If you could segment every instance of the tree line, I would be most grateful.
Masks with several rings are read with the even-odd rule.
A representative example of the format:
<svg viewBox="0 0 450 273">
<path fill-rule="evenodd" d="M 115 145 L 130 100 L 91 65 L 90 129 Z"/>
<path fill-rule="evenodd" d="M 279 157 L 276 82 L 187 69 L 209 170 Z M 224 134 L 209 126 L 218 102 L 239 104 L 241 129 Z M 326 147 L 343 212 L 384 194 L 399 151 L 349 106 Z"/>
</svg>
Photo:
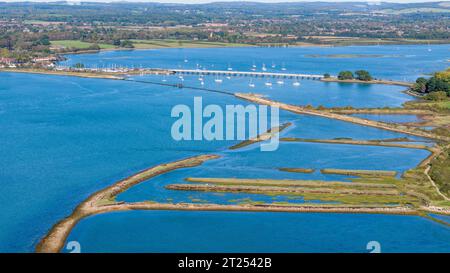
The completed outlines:
<svg viewBox="0 0 450 273">
<path fill-rule="evenodd" d="M 450 67 L 447 70 L 434 73 L 432 77 L 429 78 L 419 77 L 412 88 L 412 90 L 416 92 L 427 96 L 428 99 L 435 100 L 442 100 L 447 99 L 450 95 Z"/>
<path fill-rule="evenodd" d="M 351 71 L 345 70 L 347 71 L 343 71 L 339 72 L 338 77 L 339 80 L 352 80 L 354 79 L 364 81 L 370 81 L 373 79 L 371 75 L 368 71 L 364 70 L 358 70 L 354 73 Z"/>
</svg>

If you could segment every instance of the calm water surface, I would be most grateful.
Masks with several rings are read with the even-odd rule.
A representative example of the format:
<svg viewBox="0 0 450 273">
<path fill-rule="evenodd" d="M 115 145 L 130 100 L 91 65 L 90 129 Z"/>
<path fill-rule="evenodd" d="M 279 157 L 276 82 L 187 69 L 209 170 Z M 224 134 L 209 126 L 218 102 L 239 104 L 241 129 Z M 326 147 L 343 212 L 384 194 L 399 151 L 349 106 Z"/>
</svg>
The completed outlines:
<svg viewBox="0 0 450 273">
<path fill-rule="evenodd" d="M 226 48 L 180 49 L 164 49 L 125 51 L 108 51 L 97 54 L 71 55 L 65 64 L 72 65 L 79 62 L 92 67 L 106 67 L 114 65 L 141 67 L 179 68 L 227 70 L 230 66 L 233 70 L 249 71 L 254 63 L 260 72 L 264 63 L 268 71 L 280 72 L 284 64 L 285 72 L 293 72 L 309 74 L 322 74 L 326 73 L 337 74 L 339 71 L 365 69 L 369 71 L 376 77 L 385 79 L 414 80 L 418 77 L 446 68 L 450 49 L 449 45 L 386 45 L 384 46 L 359 46 L 337 47 L 300 47 L 278 48 Z M 354 55 L 341 58 L 329 58 L 334 54 Z M 364 58 L 355 58 L 356 55 L 368 55 Z M 375 54 L 382 57 L 374 57 Z M 276 67 L 272 68 L 272 62 Z"/>
<path fill-rule="evenodd" d="M 192 105 L 194 96 L 202 96 L 205 104 L 246 104 L 234 97 L 200 91 L 164 87 L 142 83 L 70 77 L 0 73 L 0 172 L 2 215 L 0 222 L 0 252 L 31 252 L 39 239 L 60 219 L 68 215 L 76 205 L 92 193 L 118 180 L 150 166 L 202 153 L 216 153 L 222 155 L 221 159 L 190 170 L 181 170 L 159 177 L 119 197 L 126 199 L 191 200 L 197 197 L 218 203 L 238 199 L 252 198 L 265 201 L 289 201 L 282 197 L 275 199 L 265 196 L 243 195 L 204 195 L 167 191 L 163 186 L 168 183 L 181 183 L 186 176 L 238 176 L 259 177 L 263 174 L 271 177 L 306 178 L 302 173 L 297 175 L 280 172 L 267 162 L 270 156 L 260 152 L 258 148 L 250 147 L 241 151 L 230 152 L 226 149 L 237 141 L 203 142 L 199 141 L 177 142 L 170 137 L 170 127 L 174 120 L 169 114 L 175 104 Z M 260 64 L 280 54 L 279 61 L 289 57 L 293 61 L 285 64 L 287 70 L 309 73 L 335 72 L 343 68 L 355 69 L 360 60 L 354 58 L 333 60 L 304 56 L 322 50 L 324 54 L 351 50 L 373 52 L 384 51 L 391 56 L 396 47 L 352 48 L 323 49 L 266 49 L 220 49 L 220 55 L 210 50 L 169 50 L 114 52 L 86 55 L 75 55 L 67 62 L 138 64 L 171 67 L 187 56 L 190 66 L 197 58 L 200 63 L 226 68 L 229 61 L 236 70 L 252 65 L 253 59 Z M 279 150 L 272 155 L 280 166 L 307 167 L 357 167 L 370 169 L 387 168 L 401 172 L 416 165 L 427 153 L 421 150 L 294 143 L 282 143 Z M 282 86 L 257 90 L 275 99 L 302 104 L 337 106 L 352 104 L 371 107 L 399 105 L 410 98 L 397 88 L 385 87 L 329 84 L 328 88 L 323 82 L 304 81 L 296 91 L 288 81 Z M 281 122 L 291 121 L 295 125 L 283 132 L 283 136 L 322 138 L 349 137 L 356 139 L 373 139 L 401 137 L 405 135 L 322 118 L 295 115 L 281 111 Z M 385 68 L 394 77 L 401 78 L 403 73 L 416 75 L 439 69 L 443 65 L 440 61 L 448 50 L 446 46 L 434 46 L 430 56 L 421 53 L 426 48 L 401 46 L 399 51 L 409 63 L 397 61 L 399 57 L 369 58 L 363 62 L 375 67 Z M 250 93 L 247 80 L 227 79 L 219 88 Z M 388 221 L 379 221 L 373 216 L 365 216 L 386 229 L 410 218 L 392 218 Z M 315 173 L 308 176 L 315 179 L 344 180 L 348 177 L 322 175 Z M 436 245 L 436 251 L 442 250 L 439 245 L 412 241 L 419 248 L 428 249 Z M 421 236 L 421 231 L 414 227 L 423 220 L 410 222 L 411 235 Z M 441 239 L 449 238 L 447 232 L 439 228 L 432 234 Z M 105 235 L 114 233 L 114 227 L 106 224 L 101 227 Z M 221 214 L 224 223 L 228 217 L 247 217 L 246 214 Z M 156 227 L 153 222 L 155 235 L 168 228 L 163 224 Z M 77 232 L 90 228 L 89 221 L 77 228 Z M 198 84 L 198 79 L 192 77 L 185 81 Z M 98 249 L 102 248 L 103 239 L 98 236 Z M 134 251 L 126 245 L 124 238 L 123 251 Z M 211 213 L 201 218 L 208 223 Z M 264 50 L 268 50 L 275 55 L 262 54 Z M 392 68 L 379 61 L 393 63 Z M 240 63 L 238 57 L 249 56 Z M 214 85 L 213 78 L 204 83 Z M 415 73 L 410 67 L 421 67 Z M 179 244 L 168 247 L 180 249 Z M 335 249 L 343 242 L 336 241 Z M 130 226 L 130 232 L 139 228 Z M 185 221 L 180 218 L 179 228 Z M 286 157 L 291 149 L 294 153 Z M 260 81 L 257 86 L 265 86 Z M 280 251 L 285 247 L 280 243 Z M 284 214 L 275 217 L 285 218 Z M 370 226 L 363 222 L 361 226 Z"/>
<path fill-rule="evenodd" d="M 111 213 L 92 217 L 82 220 L 69 236 L 68 241 L 78 241 L 81 245 L 81 252 L 369 252 L 366 248 L 368 241 L 376 241 L 380 243 L 382 252 L 450 252 L 450 229 L 427 219 L 413 216 L 355 214 L 284 213 L 210 212 L 155 211 L 132 211 Z"/>
</svg>

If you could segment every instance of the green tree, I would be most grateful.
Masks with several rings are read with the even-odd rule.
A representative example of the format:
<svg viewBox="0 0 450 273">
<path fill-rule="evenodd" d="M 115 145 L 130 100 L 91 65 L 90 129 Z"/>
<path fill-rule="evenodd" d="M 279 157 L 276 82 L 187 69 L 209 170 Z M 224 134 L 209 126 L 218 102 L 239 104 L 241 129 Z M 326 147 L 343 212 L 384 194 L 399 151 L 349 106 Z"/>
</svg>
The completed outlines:
<svg viewBox="0 0 450 273">
<path fill-rule="evenodd" d="M 449 93 L 450 91 L 450 84 L 443 79 L 435 78 L 437 77 L 433 77 L 429 79 L 426 85 L 427 92 L 443 91 L 447 93 Z"/>
<path fill-rule="evenodd" d="M 329 73 L 325 73 L 324 76 L 324 78 L 330 78 L 330 74 Z"/>
<path fill-rule="evenodd" d="M 10 55 L 10 53 L 8 49 L 6 48 L 2 48 L 0 51 L 0 57 L 9 57 Z"/>
<path fill-rule="evenodd" d="M 121 41 L 118 39 L 114 39 L 112 42 L 112 44 L 116 46 L 120 46 L 121 45 Z"/>
<path fill-rule="evenodd" d="M 356 78 L 359 80 L 364 81 L 371 81 L 372 79 L 372 77 L 368 71 L 364 70 L 358 70 L 354 73 L 356 74 Z"/>
<path fill-rule="evenodd" d="M 91 50 L 100 50 L 100 46 L 97 44 L 93 44 L 89 46 L 88 49 Z"/>
<path fill-rule="evenodd" d="M 355 79 L 354 78 L 354 76 L 352 72 L 350 71 L 341 71 L 338 75 L 338 79 L 341 80 Z"/>
<path fill-rule="evenodd" d="M 420 77 L 418 78 L 417 78 L 416 82 L 413 87 L 413 91 L 417 92 L 424 93 L 427 91 L 427 87 L 426 87 L 428 80 L 426 78 Z"/>
<path fill-rule="evenodd" d="M 75 68 L 80 69 L 84 68 L 85 67 L 84 64 L 80 63 L 76 63 L 74 66 Z"/>
<path fill-rule="evenodd" d="M 120 46 L 126 48 L 134 48 L 134 47 L 133 43 L 129 40 L 123 40 L 122 42 L 121 40 Z"/>
</svg>

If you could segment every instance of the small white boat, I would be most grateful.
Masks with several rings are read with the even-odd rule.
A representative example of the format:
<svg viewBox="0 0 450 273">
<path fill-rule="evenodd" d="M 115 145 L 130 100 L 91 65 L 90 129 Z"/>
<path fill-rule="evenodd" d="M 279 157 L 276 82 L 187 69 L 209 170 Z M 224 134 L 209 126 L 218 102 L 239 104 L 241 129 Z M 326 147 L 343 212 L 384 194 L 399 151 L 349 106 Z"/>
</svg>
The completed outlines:
<svg viewBox="0 0 450 273">
<path fill-rule="evenodd" d="M 277 84 L 282 85 L 284 84 L 284 81 L 283 80 L 279 80 L 278 79 Z"/>
<path fill-rule="evenodd" d="M 266 82 L 265 85 L 268 86 L 272 86 L 272 83 L 270 82 Z"/>
<path fill-rule="evenodd" d="M 293 83 L 293 86 L 300 86 L 300 82 L 296 81 Z"/>
<path fill-rule="evenodd" d="M 204 81 L 202 81 L 199 83 L 203 86 L 204 85 Z"/>
<path fill-rule="evenodd" d="M 186 59 L 184 59 L 184 62 L 187 63 L 189 61 Z"/>
<path fill-rule="evenodd" d="M 215 79 L 215 82 L 218 83 L 222 83 L 223 80 L 221 79 Z"/>
<path fill-rule="evenodd" d="M 255 86 L 255 85 L 252 81 L 252 79 L 249 84 L 249 87 L 254 88 Z"/>
<path fill-rule="evenodd" d="M 228 71 L 232 71 L 233 69 L 230 67 L 227 68 Z"/>
<path fill-rule="evenodd" d="M 201 77 L 198 78 L 199 81 L 203 81 L 203 78 Z"/>
<path fill-rule="evenodd" d="M 271 68 L 275 68 L 276 67 L 275 63 L 272 62 Z"/>
<path fill-rule="evenodd" d="M 267 71 L 267 69 L 265 65 L 266 64 L 263 64 L 262 69 L 262 71 Z"/>
<path fill-rule="evenodd" d="M 229 80 L 232 78 L 229 76 L 225 77 Z"/>
</svg>

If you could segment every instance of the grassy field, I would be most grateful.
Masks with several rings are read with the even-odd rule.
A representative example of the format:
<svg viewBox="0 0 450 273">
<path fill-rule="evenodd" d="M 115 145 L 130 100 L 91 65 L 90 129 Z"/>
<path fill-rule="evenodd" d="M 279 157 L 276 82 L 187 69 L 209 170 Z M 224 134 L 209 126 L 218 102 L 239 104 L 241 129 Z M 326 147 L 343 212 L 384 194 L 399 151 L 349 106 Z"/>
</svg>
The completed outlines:
<svg viewBox="0 0 450 273">
<path fill-rule="evenodd" d="M 171 190 L 195 191 L 218 192 L 240 192 L 260 194 L 275 196 L 283 195 L 284 196 L 301 196 L 305 201 L 318 200 L 329 202 L 338 202 L 344 204 L 354 204 L 358 205 L 377 204 L 381 206 L 390 205 L 403 205 L 417 203 L 417 200 L 413 197 L 399 194 L 399 192 L 395 190 L 368 190 L 366 189 L 362 191 L 349 189 L 323 188 L 312 188 L 312 189 L 300 187 L 281 187 L 259 186 L 251 186 L 229 185 L 224 186 L 216 185 L 172 184 L 165 187 Z"/>
<path fill-rule="evenodd" d="M 381 10 L 380 13 L 387 14 L 392 14 L 397 15 L 401 14 L 420 13 L 449 13 L 450 11 L 450 9 L 442 8 L 409 8 L 405 9 L 397 10 L 389 9 Z"/>
<path fill-rule="evenodd" d="M 444 101 L 440 102 L 437 102 L 438 107 L 441 108 L 450 110 L 450 101 Z"/>
<path fill-rule="evenodd" d="M 433 40 L 417 39 L 395 38 L 386 38 L 382 39 L 376 38 L 370 38 L 348 37 L 326 36 L 308 36 L 314 39 L 320 43 L 324 43 L 330 45 L 340 46 L 357 45 L 375 45 L 398 44 L 437 44 L 448 43 L 448 40 Z"/>
<path fill-rule="evenodd" d="M 436 112 L 450 113 L 450 100 L 440 101 L 429 101 L 423 100 L 421 101 L 415 101 L 405 102 L 404 106 L 409 109 L 424 109 Z"/>
<path fill-rule="evenodd" d="M 375 170 L 356 170 L 336 169 L 323 169 L 322 168 L 321 173 L 326 174 L 335 174 L 346 175 L 363 176 L 367 175 L 368 176 L 394 176 L 398 173 L 395 171 Z"/>
<path fill-rule="evenodd" d="M 288 172 L 301 173 L 312 173 L 316 170 L 312 169 L 304 168 L 290 168 L 282 167 L 284 168 L 279 168 L 280 171 Z"/>
<path fill-rule="evenodd" d="M 430 175 L 442 192 L 448 196 L 450 196 L 450 150 L 446 149 L 439 157 L 432 161 L 431 167 L 432 166 L 431 170 Z"/>
<path fill-rule="evenodd" d="M 131 40 L 136 49 L 142 49 L 166 48 L 203 48 L 226 47 L 235 47 L 250 46 L 245 44 L 229 43 L 216 42 L 200 41 L 176 40 Z"/>
<path fill-rule="evenodd" d="M 59 40 L 57 41 L 51 41 L 52 46 L 58 46 L 67 48 L 86 49 L 87 49 L 95 43 L 84 42 L 76 40 Z M 114 45 L 106 44 L 97 44 L 99 45 L 101 49 L 108 49 L 115 48 L 115 46 Z"/>
</svg>

